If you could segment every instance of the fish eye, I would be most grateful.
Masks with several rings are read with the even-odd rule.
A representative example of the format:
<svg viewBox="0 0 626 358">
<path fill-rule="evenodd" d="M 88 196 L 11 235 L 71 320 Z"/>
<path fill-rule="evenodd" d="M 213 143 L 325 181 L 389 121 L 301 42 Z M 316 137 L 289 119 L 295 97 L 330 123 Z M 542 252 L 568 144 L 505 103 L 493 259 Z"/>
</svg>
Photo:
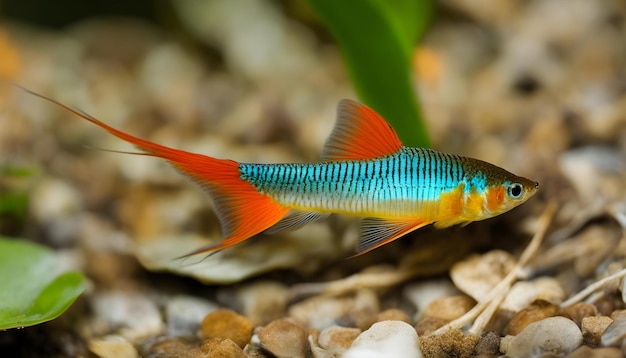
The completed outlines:
<svg viewBox="0 0 626 358">
<path fill-rule="evenodd" d="M 519 183 L 512 183 L 507 189 L 507 194 L 510 198 L 515 199 L 519 199 L 523 196 L 524 192 L 524 190 L 523 186 Z"/>
</svg>

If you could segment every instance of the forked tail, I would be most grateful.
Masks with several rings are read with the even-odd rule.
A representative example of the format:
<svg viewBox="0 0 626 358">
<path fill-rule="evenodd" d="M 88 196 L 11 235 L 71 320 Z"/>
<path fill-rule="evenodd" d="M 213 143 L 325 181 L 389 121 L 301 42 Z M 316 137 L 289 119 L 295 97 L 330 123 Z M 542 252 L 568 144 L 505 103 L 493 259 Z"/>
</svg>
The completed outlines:
<svg viewBox="0 0 626 358">
<path fill-rule="evenodd" d="M 277 203 L 269 196 L 259 193 L 252 184 L 240 178 L 239 163 L 231 160 L 220 159 L 171 148 L 146 140 L 134 136 L 114 128 L 87 114 L 72 108 L 56 100 L 23 88 L 26 92 L 55 104 L 82 118 L 92 122 L 115 136 L 132 144 L 144 151 L 147 155 L 161 158 L 166 160 L 182 173 L 188 176 L 208 190 L 221 224 L 225 239 L 218 244 L 199 248 L 188 255 L 224 249 L 237 244 L 263 231 L 273 225 L 286 215 L 290 209 Z"/>
</svg>

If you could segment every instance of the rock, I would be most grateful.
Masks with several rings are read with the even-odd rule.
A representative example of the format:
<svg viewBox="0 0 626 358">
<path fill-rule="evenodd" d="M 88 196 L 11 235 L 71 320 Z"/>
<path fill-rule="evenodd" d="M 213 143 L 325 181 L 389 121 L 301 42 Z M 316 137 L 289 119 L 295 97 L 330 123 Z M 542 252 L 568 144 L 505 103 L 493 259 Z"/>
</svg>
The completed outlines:
<svg viewBox="0 0 626 358">
<path fill-rule="evenodd" d="M 501 344 L 501 351 L 511 358 L 522 357 L 536 356 L 544 352 L 558 355 L 567 354 L 580 346 L 583 340 L 582 334 L 580 330 L 572 320 L 562 317 L 551 317 L 530 324 L 522 331 L 505 344 Z"/>
<path fill-rule="evenodd" d="M 205 341 L 200 348 L 202 352 L 206 353 L 208 357 L 215 358 L 246 358 L 248 357 L 241 348 L 236 343 L 229 339 L 216 338 L 212 338 Z"/>
<path fill-rule="evenodd" d="M 389 320 L 397 321 L 401 321 L 405 322 L 409 324 L 413 324 L 411 318 L 403 311 L 399 309 L 391 308 L 393 309 L 388 309 L 378 313 L 376 317 L 376 321 L 379 322 Z"/>
<path fill-rule="evenodd" d="M 621 346 L 626 336 L 626 315 L 617 315 L 614 319 L 608 326 L 604 332 L 601 337 L 601 342 L 602 346 Z"/>
<path fill-rule="evenodd" d="M 472 353 L 472 357 L 483 357 L 485 358 L 490 357 L 494 357 L 499 355 L 500 338 L 498 334 L 494 332 L 486 332 L 481 335 L 480 339 L 477 344 L 476 344 Z"/>
<path fill-rule="evenodd" d="M 444 297 L 433 301 L 426 307 L 417 323 L 416 328 L 417 333 L 421 336 L 427 335 L 451 321 L 461 316 L 468 311 L 475 305 L 475 301 L 471 297 L 463 295 L 457 295 L 459 296 Z"/>
<path fill-rule="evenodd" d="M 577 349 L 566 356 L 566 358 L 620 358 L 624 356 L 621 350 L 617 348 L 611 347 L 598 348 L 594 349 L 588 346 L 583 345 Z"/>
<path fill-rule="evenodd" d="M 293 305 L 289 309 L 289 316 L 295 319 L 309 327 L 321 330 L 339 324 L 343 326 L 355 326 L 362 329 L 369 327 L 375 321 L 380 308 L 377 296 L 370 289 L 363 289 L 356 292 L 355 297 L 338 297 L 316 296 Z"/>
<path fill-rule="evenodd" d="M 347 350 L 343 356 L 345 358 L 360 358 L 365 357 L 370 358 L 381 357 L 391 357 L 420 358 L 423 356 L 419 346 L 419 339 L 415 330 L 411 325 L 401 321 L 385 321 L 376 323 L 367 330 L 361 333 L 354 341 L 351 347 Z"/>
<path fill-rule="evenodd" d="M 237 289 L 237 298 L 242 305 L 242 313 L 252 321 L 256 325 L 265 325 L 272 321 L 285 316 L 287 304 L 289 297 L 289 289 L 281 283 L 269 281 L 262 281 L 245 285 Z"/>
<path fill-rule="evenodd" d="M 476 303 L 471 297 L 462 295 L 452 296 L 438 299 L 431 302 L 422 313 L 423 317 L 433 317 L 442 319 L 447 321 L 451 321 L 461 316 L 471 309 Z"/>
<path fill-rule="evenodd" d="M 123 357 L 127 358 L 140 357 L 137 351 L 131 343 L 123 337 L 118 335 L 111 335 L 89 341 L 89 350 L 99 357 L 104 358 L 112 358 Z"/>
<path fill-rule="evenodd" d="M 197 358 L 206 358 L 207 354 L 197 347 L 185 342 L 177 337 L 172 338 L 168 338 L 158 341 L 148 348 L 148 354 L 146 354 L 146 358 L 165 358 L 174 357 Z"/>
<path fill-rule="evenodd" d="M 515 264 L 515 260 L 512 255 L 504 251 L 498 250 L 494 250 L 481 255 L 473 255 L 464 260 L 457 263 L 450 269 L 450 276 L 456 287 L 479 302 L 511 271 Z"/>
<path fill-rule="evenodd" d="M 610 317 L 604 316 L 590 316 L 588 317 L 584 317 L 581 322 L 581 328 L 585 345 L 592 347 L 596 347 L 600 345 L 602 336 L 608 327 L 613 321 Z"/>
<path fill-rule="evenodd" d="M 166 325 L 167 334 L 170 336 L 195 336 L 201 325 L 202 319 L 210 312 L 217 310 L 219 306 L 211 301 L 191 296 L 175 296 L 168 300 L 165 307 Z"/>
<path fill-rule="evenodd" d="M 266 240 L 255 240 L 249 244 L 236 246 L 229 250 L 218 252 L 208 258 L 202 255 L 193 256 L 186 259 L 183 266 L 179 260 L 174 259 L 205 245 L 215 244 L 220 241 L 221 237 L 213 237 L 211 241 L 199 235 L 166 235 L 143 242 L 138 243 L 136 255 L 142 265 L 149 270 L 171 272 L 179 275 L 192 277 L 204 283 L 217 283 L 224 284 L 238 282 L 261 273 L 282 269 L 294 270 L 304 275 L 312 273 L 324 264 L 337 258 L 345 256 L 338 248 L 333 236 L 327 224 L 321 223 L 311 223 L 298 230 L 274 235 Z M 306 266 L 301 264 L 307 262 Z"/>
<path fill-rule="evenodd" d="M 96 319 L 101 321 L 106 325 L 108 330 L 119 329 L 119 334 L 126 338 L 132 343 L 138 342 L 148 337 L 161 333 L 164 329 L 164 324 L 161 318 L 161 315 L 156 305 L 144 295 L 115 291 L 103 292 L 93 296 L 91 303 Z"/>
<path fill-rule="evenodd" d="M 572 319 L 580 327 L 584 318 L 596 316 L 598 312 L 594 305 L 582 302 L 577 303 L 572 305 L 564 308 L 560 310 L 560 315 Z"/>
<path fill-rule="evenodd" d="M 557 280 L 551 277 L 542 277 L 529 281 L 519 281 L 514 284 L 501 305 L 500 309 L 508 310 L 514 312 L 518 312 L 527 307 L 533 302 L 537 300 L 543 300 L 555 304 L 562 302 L 565 297 L 565 292 Z"/>
<path fill-rule="evenodd" d="M 256 332 L 256 336 L 260 344 L 263 348 L 279 358 L 289 358 L 306 357 L 309 350 L 306 330 L 300 325 L 289 319 L 280 319 L 270 323 L 266 326 L 259 328 Z"/>
<path fill-rule="evenodd" d="M 326 350 L 330 354 L 337 357 L 342 356 L 349 347 L 353 344 L 354 340 L 358 337 L 361 332 L 361 330 L 357 328 L 342 327 L 338 326 L 334 326 L 325 329 L 321 332 L 320 332 L 318 340 L 319 346 Z"/>
<path fill-rule="evenodd" d="M 559 312 L 559 307 L 548 302 L 544 301 L 536 301 L 530 306 L 516 313 L 506 326 L 503 331 L 505 335 L 517 335 L 526 328 L 530 324 L 542 320 L 546 318 L 556 316 Z"/>
<path fill-rule="evenodd" d="M 449 279 L 434 279 L 430 280 L 420 281 L 406 285 L 403 290 L 403 296 L 415 306 L 419 314 L 433 301 L 439 298 L 452 296 L 460 294 L 459 293 L 458 289 L 451 283 Z"/>
<path fill-rule="evenodd" d="M 205 338 L 209 339 L 214 338 L 229 339 L 242 348 L 249 342 L 252 335 L 252 331 L 254 327 L 253 323 L 246 317 L 238 314 L 232 310 L 224 309 L 220 309 L 210 313 L 203 318 L 201 325 L 201 335 Z"/>
</svg>

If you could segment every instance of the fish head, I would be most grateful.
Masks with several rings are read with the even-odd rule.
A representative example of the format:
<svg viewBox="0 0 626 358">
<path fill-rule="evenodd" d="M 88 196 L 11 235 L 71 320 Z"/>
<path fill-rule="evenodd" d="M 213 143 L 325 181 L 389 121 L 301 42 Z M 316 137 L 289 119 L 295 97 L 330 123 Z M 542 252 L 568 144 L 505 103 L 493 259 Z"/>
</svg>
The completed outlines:
<svg viewBox="0 0 626 358">
<path fill-rule="evenodd" d="M 504 169 L 482 161 L 475 160 L 472 164 L 468 171 L 471 174 L 466 179 L 467 183 L 466 192 L 466 211 L 464 217 L 470 221 L 482 220 L 496 216 L 506 212 L 522 204 L 536 193 L 539 187 L 539 183 L 509 172 Z"/>
</svg>

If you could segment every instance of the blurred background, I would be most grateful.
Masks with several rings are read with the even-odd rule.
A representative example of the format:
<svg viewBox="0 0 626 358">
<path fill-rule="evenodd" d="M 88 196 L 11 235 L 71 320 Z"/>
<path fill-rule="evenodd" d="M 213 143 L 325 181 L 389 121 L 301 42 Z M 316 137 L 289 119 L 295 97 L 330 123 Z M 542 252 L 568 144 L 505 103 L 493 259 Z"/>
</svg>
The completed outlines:
<svg viewBox="0 0 626 358">
<path fill-rule="evenodd" d="M 213 261 L 203 259 L 191 266 L 170 259 L 220 237 L 220 228 L 206 197 L 197 187 L 157 159 L 100 151 L 93 148 L 127 151 L 135 149 L 74 115 L 7 85 L 0 86 L 0 236 L 24 238 L 53 249 L 65 268 L 81 271 L 88 277 L 87 297 L 80 298 L 68 322 L 55 323 L 61 337 L 23 333 L 4 339 L 9 348 L 31 340 L 48 345 L 58 355 L 87 351 L 88 341 L 116 330 L 121 323 L 108 321 L 99 304 L 99 294 L 140 295 L 159 312 L 173 295 L 203 296 L 227 306 L 240 293 L 214 284 L 256 285 L 258 279 L 281 283 L 284 292 L 300 282 L 334 280 L 379 263 L 424 266 L 421 276 L 445 275 L 452 263 L 471 252 L 502 248 L 518 254 L 536 228 L 536 219 L 548 200 L 555 200 L 559 207 L 548 245 L 557 245 L 593 222 L 605 230 L 589 247 L 602 252 L 574 282 L 568 281 L 565 292 L 572 293 L 610 264 L 620 267 L 626 258 L 626 250 L 619 244 L 622 232 L 614 219 L 626 203 L 626 4 L 623 0 L 589 1 L 583 0 L 483 1 L 437 0 L 426 34 L 415 44 L 412 66 L 414 88 L 434 149 L 479 158 L 541 183 L 540 193 L 525 205 L 497 219 L 443 232 L 427 229 L 355 260 L 343 260 L 351 255 L 357 235 L 355 222 L 340 217 L 276 239 L 264 237 Z M 316 161 L 334 122 L 336 104 L 343 98 L 357 98 L 335 39 L 305 1 L 199 0 L 102 2 L 0 0 L 0 77 L 80 109 L 117 128 L 167 146 L 243 162 L 289 162 Z M 407 302 L 406 286 L 398 286 L 380 298 L 380 307 L 406 307 L 411 316 L 417 309 Z M 157 317 L 157 327 L 127 339 L 136 344 L 163 332 L 168 323 Z M 170 275 L 150 273 L 145 268 L 190 276 L 210 285 Z M 572 268 L 585 257 L 584 252 L 566 263 Z"/>
</svg>

